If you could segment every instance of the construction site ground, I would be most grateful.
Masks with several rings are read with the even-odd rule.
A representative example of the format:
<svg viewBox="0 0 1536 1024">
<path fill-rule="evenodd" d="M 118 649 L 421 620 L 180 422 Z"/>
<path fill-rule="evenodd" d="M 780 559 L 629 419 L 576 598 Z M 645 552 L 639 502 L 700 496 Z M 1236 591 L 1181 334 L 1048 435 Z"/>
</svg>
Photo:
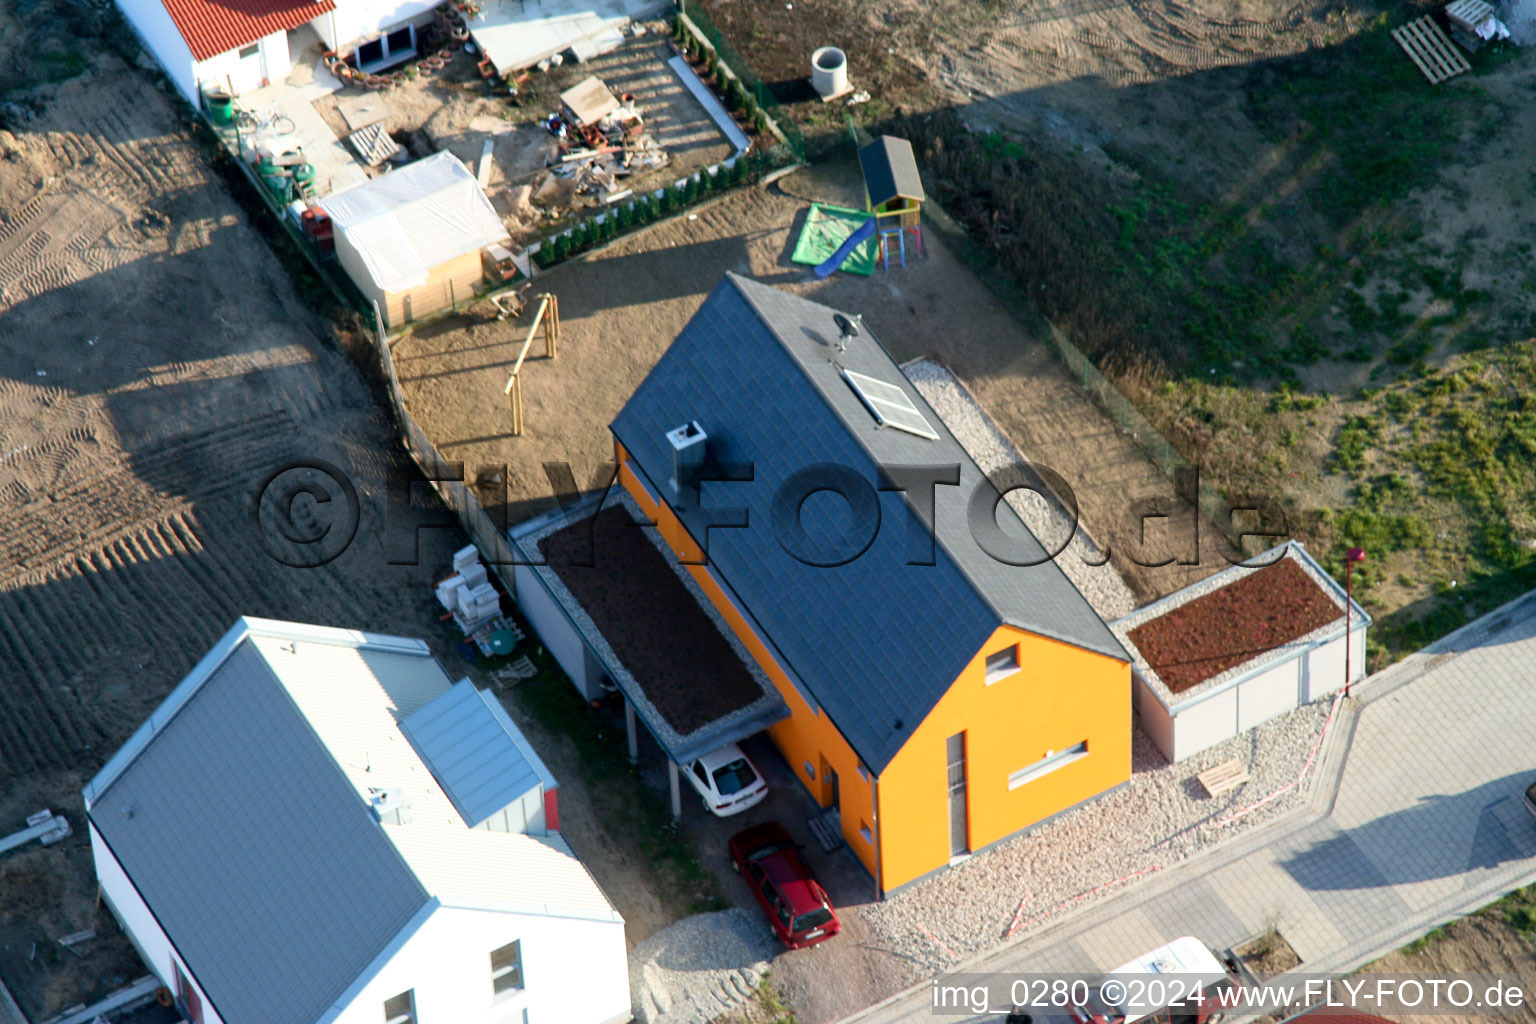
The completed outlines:
<svg viewBox="0 0 1536 1024">
<path fill-rule="evenodd" d="M 600 78 L 616 97 L 632 93 L 644 119 L 644 129 L 668 156 L 668 165 L 623 179 L 623 188 L 657 188 L 725 159 L 733 150 L 714 122 L 666 62 L 673 52 L 666 38 L 667 24 L 657 21 L 638 37 L 629 36 L 617 50 L 585 62 L 565 64 L 547 71 L 530 70 L 521 83 L 518 103 L 491 93 L 475 67 L 476 56 L 459 50 L 443 70 L 376 94 L 353 85 L 315 102 L 315 107 L 339 139 L 349 132 L 337 104 L 363 95 L 376 96 L 389 108 L 384 128 L 398 139 L 420 132 L 426 144 L 451 151 L 471 168 L 477 167 L 486 139 L 494 141 L 486 192 L 503 218 L 519 216 L 521 224 L 508 223 L 517 241 L 531 242 L 574 208 L 602 205 L 595 197 L 577 195 L 558 181 L 540 190 L 550 164 L 559 162 L 558 145 L 540 121 L 560 108 L 560 93 L 591 75 Z M 532 199 L 537 215 L 513 202 L 511 190 L 524 185 L 537 189 Z"/>
<path fill-rule="evenodd" d="M 496 318 L 488 302 L 416 331 L 395 345 L 395 360 L 409 408 L 446 457 L 463 461 L 484 505 L 510 525 L 553 506 L 556 490 L 544 467 L 551 462 L 567 464 L 580 489 L 606 485 L 614 456 L 607 424 L 726 271 L 734 271 L 864 316 L 872 331 L 899 361 L 933 354 L 952 369 L 1027 456 L 1064 476 L 1080 503 L 1083 528 L 1112 549 L 1112 564 L 1145 602 L 1227 566 L 1215 529 L 1201 530 L 1202 557 L 1194 558 L 1191 512 L 1174 498 L 1172 486 L 1134 441 L 1105 416 L 1059 362 L 1045 341 L 1005 310 L 931 231 L 925 238 L 923 256 L 868 278 L 839 273 L 819 282 L 810 269 L 788 261 L 811 200 L 851 204 L 860 183 L 856 164 L 846 160 L 799 171 L 766 188 L 746 189 L 541 276 L 533 287 L 559 296 L 562 330 L 557 359 L 545 359 L 542 340 L 534 339 L 522 372 L 526 432 L 513 437 L 504 386 L 530 325 Z M 1145 540 L 1134 504 L 1141 498 L 1163 500 L 1170 518 L 1148 521 Z"/>
<path fill-rule="evenodd" d="M 289 277 L 182 121 L 181 107 L 144 72 L 102 52 L 89 73 L 38 93 L 7 95 L 33 114 L 0 133 L 0 675 L 0 836 L 21 828 L 27 814 L 45 807 L 68 816 L 75 834 L 56 846 L 29 845 L 0 857 L 0 977 L 33 1021 L 97 998 L 146 972 L 105 909 L 100 908 L 79 790 L 239 615 L 253 615 L 423 637 L 451 672 L 490 682 L 460 660 L 431 588 L 465 538 L 457 530 L 421 529 L 416 564 L 405 564 L 416 525 L 441 521 L 424 484 L 408 504 L 388 486 L 414 477 L 385 407 L 313 309 L 301 302 Z M 586 785 L 576 746 L 508 704 L 560 781 L 565 832 L 625 917 L 632 942 L 686 913 L 690 905 L 659 879 L 637 836 L 603 823 L 622 819 L 625 790 Z M 352 482 L 358 494 L 359 527 L 346 552 L 319 568 L 290 568 L 267 554 L 271 524 L 253 527 L 249 513 L 266 477 L 299 459 L 324 459 Z M 55 940 L 88 928 L 98 937 L 69 951 Z M 296 514 L 315 526 L 326 510 L 300 498 Z M 336 508 L 345 500 L 339 487 L 318 478 Z M 402 536 L 405 548 L 388 548 L 387 536 Z"/>
<path fill-rule="evenodd" d="M 1355 574 L 1356 590 L 1377 619 L 1370 662 L 1377 667 L 1510 598 L 1536 581 L 1536 479 L 1511 452 L 1533 343 L 1530 174 L 1536 131 L 1527 113 L 1536 61 L 1528 48 L 1495 43 L 1467 55 L 1470 72 L 1432 86 L 1391 37 L 1394 29 L 1445 5 L 1316 0 L 1155 0 L 966 0 L 745 4 L 735 0 L 698 0 L 817 148 L 835 147 L 854 121 L 914 139 L 928 186 L 1034 304 L 1098 362 L 1217 490 L 1279 500 L 1298 535 L 1338 574 L 1346 547 L 1369 548 L 1372 561 Z M 813 48 L 831 43 L 847 51 L 850 84 L 872 95 L 858 107 L 819 103 L 804 85 Z M 1497 8 L 1519 39 L 1536 40 L 1531 11 L 1508 1 Z M 1467 431 L 1460 419 L 1490 424 L 1486 431 Z"/>
</svg>

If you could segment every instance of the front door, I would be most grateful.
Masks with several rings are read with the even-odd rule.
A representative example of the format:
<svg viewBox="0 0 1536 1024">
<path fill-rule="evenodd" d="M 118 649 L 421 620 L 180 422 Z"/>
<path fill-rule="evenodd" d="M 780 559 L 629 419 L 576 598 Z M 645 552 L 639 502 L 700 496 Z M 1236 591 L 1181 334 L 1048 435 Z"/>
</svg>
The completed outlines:
<svg viewBox="0 0 1536 1024">
<path fill-rule="evenodd" d="M 824 806 L 836 813 L 840 829 L 841 823 L 840 792 L 838 775 L 833 767 L 824 758 L 821 765 L 822 785 L 822 799 Z"/>
<path fill-rule="evenodd" d="M 237 58 L 231 73 L 231 86 L 236 96 L 262 88 L 266 80 L 264 60 L 259 41 L 240 48 L 237 53 Z"/>
<path fill-rule="evenodd" d="M 950 853 L 952 858 L 969 853 L 965 744 L 965 736 L 963 732 L 950 737 L 947 742 L 947 769 Z"/>
</svg>

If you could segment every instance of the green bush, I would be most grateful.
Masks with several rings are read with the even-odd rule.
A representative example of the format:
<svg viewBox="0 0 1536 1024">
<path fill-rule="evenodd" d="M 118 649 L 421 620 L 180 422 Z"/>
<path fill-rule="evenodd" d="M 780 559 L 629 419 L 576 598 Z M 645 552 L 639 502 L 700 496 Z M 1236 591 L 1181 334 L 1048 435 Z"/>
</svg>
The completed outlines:
<svg viewBox="0 0 1536 1024">
<path fill-rule="evenodd" d="M 677 194 L 674 188 L 669 187 L 663 189 L 657 212 L 659 216 L 666 216 L 676 211 L 677 206 Z"/>
<path fill-rule="evenodd" d="M 728 106 L 733 111 L 743 109 L 747 99 L 747 94 L 739 79 L 731 78 L 724 95 Z"/>
<path fill-rule="evenodd" d="M 548 247 L 550 254 L 550 263 L 557 263 L 563 260 L 571 253 L 571 238 L 566 234 L 562 233 L 555 236 Z"/>
<path fill-rule="evenodd" d="M 655 217 L 654 201 L 648 193 L 636 200 L 635 209 L 635 221 L 637 225 L 644 225 L 650 223 Z"/>
<path fill-rule="evenodd" d="M 680 205 L 685 206 L 690 205 L 698 199 L 702 188 L 701 181 L 690 174 L 677 189 L 679 193 Z"/>
<path fill-rule="evenodd" d="M 598 225 L 599 231 L 600 239 L 605 242 L 613 239 L 617 234 L 617 216 L 616 212 L 610 211 Z"/>
</svg>

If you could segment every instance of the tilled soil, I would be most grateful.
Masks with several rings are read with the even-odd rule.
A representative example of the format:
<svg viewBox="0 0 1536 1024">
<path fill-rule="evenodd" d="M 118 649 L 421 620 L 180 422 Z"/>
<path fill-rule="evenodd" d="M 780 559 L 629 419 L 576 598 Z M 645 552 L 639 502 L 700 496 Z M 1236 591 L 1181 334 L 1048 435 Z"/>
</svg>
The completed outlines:
<svg viewBox="0 0 1536 1024">
<path fill-rule="evenodd" d="M 408 529 L 422 515 L 386 498 L 388 481 L 405 479 L 407 464 L 391 441 L 394 432 L 350 360 L 330 343 L 315 315 L 300 305 L 280 266 L 180 126 L 173 106 L 144 74 L 102 57 L 99 70 L 42 96 L 44 112 L 14 134 L 0 135 L 0 834 L 21 826 L 24 816 L 46 805 L 70 818 L 75 835 L 54 847 L 29 846 L 0 858 L 0 975 L 32 1020 L 91 999 L 146 972 L 99 904 L 79 789 L 239 615 L 258 615 L 422 636 L 436 618 L 428 582 L 456 538 L 443 530 L 423 532 L 420 565 L 389 565 L 383 541 L 386 521 Z M 267 475 L 302 457 L 323 459 L 353 481 L 361 526 L 346 553 L 319 569 L 288 568 L 268 555 L 249 513 Z M 71 953 L 52 940 L 89 927 L 99 936 Z M 323 520 L 328 508 L 300 498 L 295 519 Z"/>
</svg>

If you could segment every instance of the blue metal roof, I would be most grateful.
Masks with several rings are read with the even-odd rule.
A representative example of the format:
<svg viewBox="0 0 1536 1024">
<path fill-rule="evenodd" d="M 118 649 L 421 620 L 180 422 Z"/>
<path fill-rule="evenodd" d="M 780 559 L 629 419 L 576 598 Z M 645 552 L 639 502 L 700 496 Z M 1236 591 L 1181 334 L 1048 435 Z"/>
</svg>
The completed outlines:
<svg viewBox="0 0 1536 1024">
<path fill-rule="evenodd" d="M 468 826 L 475 827 L 540 785 L 547 791 L 556 788 L 556 781 L 497 700 L 465 679 L 401 721 L 400 727 Z"/>
<path fill-rule="evenodd" d="M 668 430 L 696 419 L 708 435 L 708 458 L 715 463 L 751 462 L 751 481 L 703 483 L 698 508 L 677 510 L 728 591 L 832 719 L 866 765 L 878 772 L 885 767 L 999 625 L 1007 624 L 1128 662 L 1114 635 L 1004 501 L 996 518 L 1013 551 L 1041 563 L 1023 568 L 998 561 L 980 547 L 966 519 L 971 492 L 992 486 L 879 344 L 865 332 L 839 353 L 832 309 L 728 273 L 619 414 L 611 428 L 655 491 L 673 503 Z M 774 495 L 790 476 L 814 466 L 839 466 L 878 487 L 880 465 L 959 466 L 959 487 L 935 487 L 937 504 L 931 528 L 900 491 L 878 493 L 878 527 L 867 549 L 847 563 L 832 568 L 806 564 L 786 551 L 774 526 Z M 842 376 L 842 367 L 900 388 L 940 436 L 938 442 L 878 425 Z M 797 514 L 812 549 L 849 550 L 849 534 L 867 535 L 868 526 L 850 523 L 848 504 L 823 492 L 801 504 Z M 746 528 L 708 527 L 707 520 L 727 506 L 747 508 Z M 933 538 L 932 565 L 909 565 Z"/>
</svg>

